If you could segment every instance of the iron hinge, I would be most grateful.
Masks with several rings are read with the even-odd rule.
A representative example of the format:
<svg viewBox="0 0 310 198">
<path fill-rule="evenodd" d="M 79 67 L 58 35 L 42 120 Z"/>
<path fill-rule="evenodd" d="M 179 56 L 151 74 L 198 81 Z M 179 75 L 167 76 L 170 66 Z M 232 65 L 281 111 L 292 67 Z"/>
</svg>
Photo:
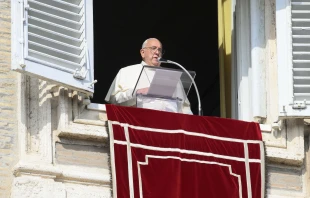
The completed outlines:
<svg viewBox="0 0 310 198">
<path fill-rule="evenodd" d="M 302 101 L 304 102 L 295 102 L 292 107 L 294 109 L 306 109 L 306 100 Z"/>
</svg>

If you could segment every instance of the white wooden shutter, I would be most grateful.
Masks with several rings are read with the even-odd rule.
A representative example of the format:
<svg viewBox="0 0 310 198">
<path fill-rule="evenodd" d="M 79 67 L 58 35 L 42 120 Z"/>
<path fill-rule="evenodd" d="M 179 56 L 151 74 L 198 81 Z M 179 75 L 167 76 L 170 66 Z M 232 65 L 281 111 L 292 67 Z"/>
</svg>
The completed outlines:
<svg viewBox="0 0 310 198">
<path fill-rule="evenodd" d="M 310 102 L 310 1 L 307 2 L 303 1 L 294 0 L 291 4 L 292 4 L 292 32 L 293 40 L 292 38 L 293 48 L 292 46 L 293 54 L 293 81 L 294 85 L 293 87 L 294 97 L 294 101 L 299 103 Z"/>
<path fill-rule="evenodd" d="M 20 0 L 18 1 L 12 1 L 12 69 L 21 72 L 37 76 L 44 79 L 59 83 L 66 86 L 86 92 L 94 92 L 93 80 L 93 13 L 92 0 Z"/>
<path fill-rule="evenodd" d="M 310 117 L 310 0 L 276 0 L 276 19 L 277 37 L 278 79 L 279 101 L 279 113 L 280 117 Z"/>
</svg>

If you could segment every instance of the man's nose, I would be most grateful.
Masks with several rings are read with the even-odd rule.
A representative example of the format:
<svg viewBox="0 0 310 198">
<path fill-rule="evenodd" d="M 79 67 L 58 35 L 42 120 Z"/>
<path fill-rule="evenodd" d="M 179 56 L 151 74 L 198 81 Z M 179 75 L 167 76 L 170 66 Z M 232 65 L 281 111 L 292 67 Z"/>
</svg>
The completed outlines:
<svg viewBox="0 0 310 198">
<path fill-rule="evenodd" d="M 159 55 L 160 54 L 160 50 L 157 48 L 154 53 L 155 53 Z"/>
</svg>

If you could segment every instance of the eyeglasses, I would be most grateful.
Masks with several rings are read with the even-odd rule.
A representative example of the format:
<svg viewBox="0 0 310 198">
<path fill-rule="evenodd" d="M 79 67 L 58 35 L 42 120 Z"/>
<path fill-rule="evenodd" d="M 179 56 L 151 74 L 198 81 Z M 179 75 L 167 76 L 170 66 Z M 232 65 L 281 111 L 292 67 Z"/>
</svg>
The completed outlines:
<svg viewBox="0 0 310 198">
<path fill-rule="evenodd" d="M 163 55 L 165 51 L 161 48 L 157 48 L 156 46 L 153 46 L 149 47 L 145 47 L 142 49 L 148 48 L 146 49 L 150 49 L 151 53 L 155 53 L 156 50 L 158 50 L 159 54 Z"/>
</svg>

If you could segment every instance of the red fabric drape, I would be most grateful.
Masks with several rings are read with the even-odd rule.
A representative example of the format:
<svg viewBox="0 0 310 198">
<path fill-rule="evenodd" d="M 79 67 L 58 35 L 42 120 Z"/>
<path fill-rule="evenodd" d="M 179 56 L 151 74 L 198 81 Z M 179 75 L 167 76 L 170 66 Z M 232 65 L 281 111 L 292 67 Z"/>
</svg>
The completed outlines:
<svg viewBox="0 0 310 198">
<path fill-rule="evenodd" d="M 261 132 L 258 124 L 253 122 L 245 122 L 236 120 L 213 117 L 179 114 L 139 108 L 110 105 L 106 105 L 109 124 L 109 130 L 111 157 L 111 163 L 113 178 L 113 194 L 118 197 L 125 198 L 129 197 L 158 198 L 189 198 L 212 197 L 250 197 L 263 197 L 264 159 L 264 153 Z"/>
</svg>

